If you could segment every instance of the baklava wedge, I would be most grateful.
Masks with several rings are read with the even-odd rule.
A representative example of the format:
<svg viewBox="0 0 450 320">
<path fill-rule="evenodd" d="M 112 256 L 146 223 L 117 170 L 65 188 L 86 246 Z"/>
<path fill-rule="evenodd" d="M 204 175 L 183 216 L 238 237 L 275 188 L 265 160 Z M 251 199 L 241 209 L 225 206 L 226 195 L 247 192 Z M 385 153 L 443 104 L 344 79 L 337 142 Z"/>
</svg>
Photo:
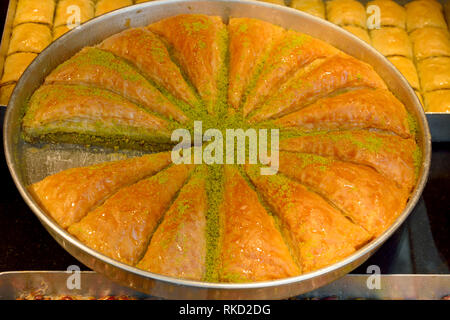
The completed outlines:
<svg viewBox="0 0 450 320">
<path fill-rule="evenodd" d="M 93 152 L 97 155 L 119 148 L 135 148 L 141 154 L 162 149 L 167 152 L 60 172 L 32 185 L 29 189 L 40 208 L 87 247 L 138 270 L 143 275 L 221 284 L 238 283 L 259 286 L 253 282 L 281 280 L 315 271 L 322 273 L 343 264 L 351 264 L 359 249 L 399 223 L 419 177 L 423 162 L 420 141 L 420 128 L 409 106 L 403 104 L 401 94 L 390 90 L 372 66 L 314 37 L 238 13 L 238 17 L 210 16 L 202 14 L 181 14 L 147 22 L 140 28 L 128 28 L 78 52 L 52 71 L 24 105 L 21 132 L 26 147 L 47 149 L 46 143 L 68 143 L 49 148 Z M 413 88 L 423 94 L 426 106 L 437 100 L 445 108 L 448 94 L 445 69 L 449 64 L 444 47 L 435 44 L 447 34 L 425 24 L 412 33 L 424 37 L 426 27 L 436 33 L 433 50 L 442 54 L 413 60 L 400 56 L 389 57 L 395 65 L 404 67 Z M 356 0 L 335 0 L 327 2 L 328 16 L 337 24 L 367 38 L 364 6 Z M 8 57 L 0 91 L 5 96 L 18 81 L 23 60 L 31 61 L 37 55 L 15 52 Z M 393 2 L 375 0 L 381 7 L 394 7 L 404 16 L 380 18 L 386 35 L 396 27 L 404 39 L 405 11 Z M 322 1 L 300 0 L 290 5 L 301 3 L 302 9 L 324 8 Z M 64 25 L 54 28 L 54 37 L 68 27 Z M 92 1 L 76 1 L 92 8 Z M 430 1 L 416 0 L 420 8 Z M 58 3 L 63 7 L 70 1 L 63 0 Z"/>
<path fill-rule="evenodd" d="M 355 223 L 361 226 L 373 236 L 378 236 L 390 226 L 400 214 L 405 206 L 409 193 L 397 186 L 395 182 L 384 177 L 371 168 L 364 166 L 310 154 L 281 152 L 279 158 L 280 163 L 279 172 L 301 183 L 315 191 L 329 201 L 343 212 Z"/>
<path fill-rule="evenodd" d="M 346 56 L 341 54 L 337 54 L 326 60 L 315 68 L 305 70 L 301 69 L 290 79 L 272 96 L 258 109 L 251 116 L 249 121 L 254 122 L 276 118 L 289 113 L 300 109 L 306 105 L 315 101 L 320 98 L 336 93 L 340 90 L 348 90 L 354 88 L 376 88 L 387 89 L 383 81 L 371 66 L 350 56 Z"/>
<path fill-rule="evenodd" d="M 279 40 L 274 43 L 262 68 L 260 73 L 253 80 L 252 87 L 248 89 L 248 93 L 243 106 L 244 115 L 246 116 L 259 105 L 279 89 L 281 85 L 287 81 L 297 70 L 308 66 L 315 61 L 314 66 L 325 58 L 333 55 L 339 53 L 337 49 L 322 41 L 296 31 L 287 30 Z"/>
<path fill-rule="evenodd" d="M 364 165 L 374 169 L 389 179 L 396 182 L 398 186 L 410 192 L 415 184 L 416 180 L 416 169 L 417 163 L 421 156 L 419 148 L 414 139 L 404 139 L 396 135 L 378 132 L 372 132 L 365 130 L 351 130 L 347 131 L 321 132 L 286 138 L 280 141 L 280 150 L 318 155 L 335 158 L 341 160 Z"/>
<path fill-rule="evenodd" d="M 402 137 L 407 138 L 411 137 L 408 121 L 408 115 L 404 106 L 390 91 L 383 89 L 376 89 L 365 88 L 357 90 L 352 90 L 336 95 L 320 99 L 298 111 L 294 112 L 275 120 L 274 123 L 282 127 L 308 131 L 358 129 L 378 129 L 392 132 Z"/>
<path fill-rule="evenodd" d="M 231 110 L 237 111 L 240 109 L 241 101 L 251 83 L 261 69 L 264 62 L 268 57 L 268 54 L 274 44 L 282 37 L 285 32 L 283 28 L 266 22 L 261 20 L 248 18 L 231 18 L 228 25 L 230 58 L 229 59 L 229 75 L 228 102 L 232 109 Z"/>
<path fill-rule="evenodd" d="M 93 87 L 74 85 L 44 85 L 39 88 L 30 99 L 22 124 L 24 139 L 29 142 L 43 141 L 54 142 L 65 142 L 89 145 L 97 144 L 114 147 L 139 147 L 153 150 L 166 148 L 170 143 L 170 136 L 171 130 L 176 124 L 149 112 L 143 108 L 110 91 Z"/>
<path fill-rule="evenodd" d="M 281 175 L 263 176 L 259 174 L 259 169 L 257 165 L 246 165 L 246 171 L 251 180 L 278 217 L 281 225 L 282 231 L 298 262 L 303 274 L 332 264 L 348 256 L 371 239 L 370 235 L 361 227 L 353 223 L 327 201 L 301 184 Z"/>
<path fill-rule="evenodd" d="M 239 172 L 237 168 L 227 165 L 225 169 L 225 176 L 224 197 L 221 212 L 223 223 L 223 228 L 221 240 L 221 251 L 219 273 L 219 281 L 224 282 L 242 282 L 265 281 L 294 276 L 300 274 L 300 269 L 296 264 L 280 232 L 277 228 L 274 218 L 269 214 L 261 203 L 257 194 Z"/>
<path fill-rule="evenodd" d="M 155 34 L 151 32 L 146 28 L 132 28 L 112 36 L 106 39 L 98 45 L 99 48 L 114 53 L 114 54 L 127 60 L 136 66 L 140 71 L 144 75 L 155 83 L 160 88 L 164 89 L 166 93 L 169 93 L 193 107 L 199 106 L 199 101 L 194 91 L 189 85 L 183 77 L 180 69 L 172 60 L 168 50 L 163 41 Z"/>
<path fill-rule="evenodd" d="M 151 272 L 173 277 L 195 280 L 202 280 L 205 275 L 206 267 L 207 236 L 206 223 L 206 217 L 208 205 L 207 201 L 206 186 L 207 173 L 206 166 L 194 173 L 188 182 L 183 187 L 165 215 L 161 223 L 158 227 L 151 239 L 150 243 L 144 256 L 137 265 L 137 267 Z"/>
<path fill-rule="evenodd" d="M 59 172 L 31 185 L 29 189 L 37 201 L 48 214 L 54 219 L 64 228 L 66 228 L 82 219 L 91 210 L 102 203 L 107 198 L 121 188 L 127 186 L 152 175 L 166 167 L 171 163 L 171 157 L 170 152 L 165 152 L 113 162 L 107 162 L 87 167 L 73 168 Z"/>
<path fill-rule="evenodd" d="M 224 104 L 225 97 L 227 84 L 227 75 L 226 58 L 228 42 L 228 37 L 227 28 L 220 17 L 195 14 L 182 14 L 177 16 L 164 19 L 148 26 L 149 30 L 163 37 L 174 50 L 174 55 L 194 85 L 206 105 L 207 112 L 214 115 L 222 108 L 225 108 L 219 104 Z"/>
</svg>

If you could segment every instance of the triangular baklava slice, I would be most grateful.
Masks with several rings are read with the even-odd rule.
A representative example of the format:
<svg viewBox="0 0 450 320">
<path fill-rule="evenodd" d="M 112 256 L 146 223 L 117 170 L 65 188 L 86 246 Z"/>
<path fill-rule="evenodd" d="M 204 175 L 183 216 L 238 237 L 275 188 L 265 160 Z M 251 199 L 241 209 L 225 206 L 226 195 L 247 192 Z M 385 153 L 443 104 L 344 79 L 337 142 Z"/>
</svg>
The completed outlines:
<svg viewBox="0 0 450 320">
<path fill-rule="evenodd" d="M 180 70 L 176 64 L 172 61 L 168 50 L 163 42 L 159 37 L 145 28 L 132 28 L 111 36 L 98 45 L 99 48 L 110 52 L 129 61 L 139 68 L 142 73 L 156 84 L 161 89 L 165 89 L 165 93 L 169 93 L 189 104 L 190 106 L 194 107 L 198 106 L 199 102 L 193 90 L 184 79 Z"/>
<path fill-rule="evenodd" d="M 228 27 L 230 41 L 229 48 L 230 53 L 229 66 L 229 77 L 228 102 L 235 112 L 239 109 L 242 99 L 252 79 L 254 79 L 262 67 L 264 62 L 268 58 L 268 54 L 274 43 L 281 38 L 285 31 L 280 27 L 270 23 L 261 20 L 248 18 L 231 18 L 229 22 Z"/>
<path fill-rule="evenodd" d="M 223 225 L 221 241 L 221 251 L 219 277 L 221 282 L 242 282 L 265 281 L 295 276 L 301 273 L 290 253 L 288 248 L 275 224 L 273 217 L 269 214 L 261 203 L 255 191 L 249 186 L 247 181 L 243 178 L 236 168 L 226 165 L 225 172 L 224 201 L 221 210 Z"/>
<path fill-rule="evenodd" d="M 299 129 L 303 131 L 328 130 L 363 129 L 376 129 L 390 131 L 407 139 L 411 135 L 407 119 L 408 115 L 404 106 L 390 91 L 383 89 L 376 89 L 364 88 L 357 90 L 351 90 L 346 92 L 321 99 L 297 111 L 277 119 L 274 123 L 282 127 Z"/>
<path fill-rule="evenodd" d="M 140 146 L 150 148 L 159 148 L 170 143 L 170 133 L 174 124 L 151 113 L 126 99 L 110 91 L 93 87 L 74 85 L 44 85 L 37 90 L 30 99 L 27 110 L 22 123 L 25 140 L 33 142 L 39 140 L 44 141 L 77 143 L 90 145 L 95 144 L 110 146 Z"/>
<path fill-rule="evenodd" d="M 395 220 L 405 207 L 409 192 L 407 194 L 391 180 L 384 177 L 371 168 L 364 166 L 310 154 L 281 152 L 279 171 L 287 176 L 297 180 L 326 198 L 349 217 L 353 222 L 361 226 L 375 237 L 385 231 Z"/>
<path fill-rule="evenodd" d="M 227 73 L 225 64 L 228 41 L 227 29 L 220 17 L 197 14 L 184 14 L 164 19 L 148 26 L 149 30 L 163 37 L 174 50 L 176 57 L 204 101 L 208 112 L 213 115 L 226 106 L 220 106 L 221 99 L 225 99 L 227 79 Z"/>
<path fill-rule="evenodd" d="M 122 59 L 107 51 L 92 47 L 86 47 L 74 56 L 59 66 L 45 79 L 45 83 L 50 84 L 72 84 L 89 85 L 110 90 L 123 96 L 130 100 L 135 102 L 154 112 L 160 113 L 166 117 L 174 119 L 181 122 L 185 122 L 187 118 L 181 110 L 171 102 L 157 89 L 151 84 L 134 68 Z"/>
<path fill-rule="evenodd" d="M 280 142 L 280 150 L 314 154 L 336 158 L 342 160 L 365 165 L 371 167 L 388 178 L 396 182 L 398 186 L 410 192 L 415 184 L 416 179 L 415 168 L 417 163 L 421 158 L 420 150 L 417 145 L 414 139 L 404 139 L 398 136 L 390 134 L 373 132 L 362 130 L 351 130 L 349 131 L 321 132 L 309 135 L 305 135 L 283 139 Z"/>
<path fill-rule="evenodd" d="M 187 179 L 192 168 L 186 165 L 174 165 L 149 178 L 140 181 L 132 185 L 123 188 L 106 200 L 103 204 L 87 214 L 81 221 L 70 226 L 68 231 L 91 248 L 119 261 L 133 265 L 137 263 L 144 253 L 151 236 L 165 212 L 169 207 L 172 200 Z"/>
<path fill-rule="evenodd" d="M 161 223 L 155 232 L 144 256 L 137 265 L 138 268 L 163 275 L 194 280 L 202 280 L 205 274 L 206 266 L 206 253 L 207 249 L 206 230 L 207 197 L 206 190 L 206 186 L 207 170 L 199 170 L 180 191 L 177 197 L 165 215 Z"/>
<path fill-rule="evenodd" d="M 100 164 L 87 167 L 74 168 L 63 171 L 47 177 L 41 181 L 31 185 L 29 189 L 42 207 L 52 217 L 64 228 L 82 219 L 90 210 L 99 205 L 108 197 L 124 186 L 127 186 L 154 174 L 165 167 L 169 165 L 171 160 L 170 153 L 166 152 L 138 157 L 130 159 L 112 162 L 107 162 Z"/>
<path fill-rule="evenodd" d="M 299 183 L 280 175 L 264 176 L 260 174 L 258 166 L 247 165 L 246 171 L 252 181 L 280 219 L 283 232 L 301 267 L 303 274 L 332 264 L 346 257 L 370 240 L 370 236 L 363 228 L 354 224 L 339 211 L 331 205 L 326 200 Z"/>
<path fill-rule="evenodd" d="M 318 99 L 342 90 L 364 87 L 369 88 L 378 88 L 387 89 L 383 81 L 371 66 L 350 56 L 342 54 L 337 54 L 322 63 L 316 67 L 311 69 L 300 70 L 280 88 L 278 92 L 268 99 L 260 109 L 256 110 L 250 119 L 251 123 L 278 117 L 300 109 L 306 105 L 315 101 Z"/>
<path fill-rule="evenodd" d="M 318 59 L 321 60 L 339 52 L 337 49 L 322 41 L 314 38 L 302 33 L 291 30 L 289 30 L 274 44 L 265 63 L 249 91 L 243 108 L 245 116 L 266 100 L 272 93 L 277 91 L 281 85 L 291 77 L 297 70 L 307 66 L 311 63 Z"/>
</svg>

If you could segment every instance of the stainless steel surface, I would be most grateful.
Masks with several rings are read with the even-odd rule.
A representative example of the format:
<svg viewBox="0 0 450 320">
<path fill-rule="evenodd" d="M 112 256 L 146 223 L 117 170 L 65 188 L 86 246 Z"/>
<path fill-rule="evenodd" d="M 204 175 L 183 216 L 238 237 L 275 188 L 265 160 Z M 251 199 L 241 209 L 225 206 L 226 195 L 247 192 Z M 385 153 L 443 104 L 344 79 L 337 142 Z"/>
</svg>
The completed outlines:
<svg viewBox="0 0 450 320">
<path fill-rule="evenodd" d="M 174 298 L 212 299 L 249 298 L 257 299 L 290 297 L 313 290 L 341 277 L 363 263 L 381 244 L 385 242 L 407 217 L 417 202 L 426 182 L 430 163 L 431 146 L 430 135 L 425 116 L 416 95 L 398 71 L 380 54 L 362 41 L 332 24 L 295 10 L 265 3 L 233 0 L 201 1 L 174 0 L 148 3 L 122 9 L 90 21 L 65 35 L 52 44 L 34 61 L 21 78 L 11 98 L 6 115 L 4 129 L 4 143 L 7 162 L 13 178 L 24 199 L 48 231 L 66 250 L 83 263 L 93 269 L 122 284 L 159 297 Z M 26 186 L 43 176 L 71 166 L 85 165 L 102 159 L 102 149 L 92 150 L 62 146 L 46 146 L 39 148 L 23 143 L 20 137 L 20 125 L 22 108 L 32 92 L 38 88 L 47 74 L 54 68 L 85 46 L 95 44 L 109 36 L 130 27 L 143 26 L 169 16 L 182 13 L 199 13 L 222 16 L 226 22 L 229 16 L 240 17 L 253 17 L 306 33 L 326 41 L 357 58 L 370 63 L 418 121 L 418 143 L 423 153 L 423 161 L 417 185 L 403 213 L 388 230 L 376 239 L 345 259 L 328 267 L 296 277 L 264 282 L 240 284 L 220 284 L 182 280 L 163 276 L 144 271 L 115 261 L 85 246 L 65 231 L 51 218 L 42 211 L 28 191 Z M 39 161 L 33 160 L 33 154 L 40 154 Z M 110 159 L 111 152 L 107 152 L 104 159 Z"/>
<path fill-rule="evenodd" d="M 73 283 L 71 276 L 75 274 L 62 271 L 21 271 L 19 272 L 8 272 L 0 273 L 0 300 L 13 300 L 18 298 L 23 295 L 32 294 L 40 294 L 50 296 L 56 296 L 67 295 L 100 298 L 107 296 L 127 296 L 138 299 L 144 299 L 148 300 L 156 298 L 119 285 L 107 279 L 103 276 L 95 272 L 84 271 L 78 273 L 80 288 L 69 289 L 68 282 L 72 285 Z"/>
<path fill-rule="evenodd" d="M 347 275 L 326 286 L 297 297 L 299 299 L 306 299 L 315 298 L 322 299 L 332 297 L 339 299 L 368 299 L 389 300 L 404 299 L 427 300 L 437 300 L 450 294 L 450 275 L 380 275 L 379 280 L 380 287 L 369 289 L 368 282 L 372 284 L 371 275 Z M 67 283 L 72 284 L 73 273 L 62 271 L 36 271 L 26 272 L 10 272 L 0 273 L 0 300 L 12 300 L 31 293 L 53 296 L 67 295 L 99 298 L 107 296 L 126 296 L 137 299 L 153 300 L 157 298 L 114 283 L 96 272 L 79 272 L 79 279 L 80 289 L 69 289 Z"/>
</svg>

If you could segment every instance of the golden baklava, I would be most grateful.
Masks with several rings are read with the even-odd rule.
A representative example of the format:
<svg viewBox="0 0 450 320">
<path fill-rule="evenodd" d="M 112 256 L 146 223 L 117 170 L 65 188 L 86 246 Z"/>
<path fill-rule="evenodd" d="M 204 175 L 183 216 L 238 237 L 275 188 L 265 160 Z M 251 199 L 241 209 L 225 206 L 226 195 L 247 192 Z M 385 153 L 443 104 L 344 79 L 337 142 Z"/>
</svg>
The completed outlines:
<svg viewBox="0 0 450 320">
<path fill-rule="evenodd" d="M 53 41 L 54 41 L 71 30 L 68 26 L 64 25 L 60 26 L 53 28 Z"/>
<path fill-rule="evenodd" d="M 349 25 L 347 26 L 343 26 L 342 28 L 351 33 L 360 39 L 369 44 L 371 44 L 371 40 L 369 34 L 367 30 L 357 26 L 353 26 Z"/>
<path fill-rule="evenodd" d="M 375 0 L 367 2 L 366 9 L 370 9 L 370 6 L 377 6 L 379 9 L 379 21 L 381 27 L 395 27 L 405 29 L 406 27 L 406 12 L 404 8 L 395 1 L 387 0 Z"/>
<path fill-rule="evenodd" d="M 404 29 L 393 27 L 383 27 L 379 29 L 374 29 L 370 31 L 372 46 L 385 56 L 403 56 L 411 59 L 413 54 L 412 49 L 411 43 L 407 33 Z"/>
<path fill-rule="evenodd" d="M 418 90 L 420 89 L 419 80 L 416 68 L 412 60 L 405 57 L 398 56 L 394 56 L 388 58 L 390 62 L 394 65 L 407 80 L 413 89 Z"/>
<path fill-rule="evenodd" d="M 36 58 L 37 54 L 35 53 L 30 53 L 20 52 L 18 53 L 14 53 L 6 57 L 4 65 L 3 75 L 0 81 L 0 84 L 3 84 L 11 82 L 17 82 L 30 63 Z"/>
<path fill-rule="evenodd" d="M 45 24 L 52 25 L 55 9 L 55 0 L 38 0 L 40 1 L 32 0 L 18 0 L 13 24 L 15 26 L 22 23 L 26 23 L 30 22 L 37 23 L 41 23 Z"/>
<path fill-rule="evenodd" d="M 134 148 L 142 151 L 143 156 L 66 170 L 32 183 L 29 188 L 40 207 L 62 227 L 83 243 L 106 256 L 143 270 L 172 277 L 211 282 L 250 282 L 282 279 L 313 271 L 341 261 L 387 230 L 402 212 L 415 185 L 421 160 L 421 152 L 417 144 L 415 119 L 370 65 L 351 56 L 314 37 L 255 19 L 231 17 L 226 25 L 220 17 L 197 14 L 185 14 L 167 18 L 145 27 L 127 29 L 79 52 L 53 70 L 24 106 L 21 135 L 27 143 L 68 143 L 82 149 L 82 145 L 96 145 L 105 148 Z M 175 146 L 171 136 L 177 128 L 195 137 L 200 120 L 204 129 L 224 137 L 230 129 L 278 131 L 279 146 L 271 142 L 266 155 L 276 170 L 263 171 L 262 163 L 234 163 L 221 162 L 240 147 L 215 156 L 218 162 L 198 162 L 195 151 L 209 152 L 220 142 L 205 138 L 203 146 L 188 144 Z M 181 150 L 183 162 L 172 156 Z M 244 152 L 243 159 L 252 156 Z"/>
<path fill-rule="evenodd" d="M 285 4 L 284 0 L 258 0 L 258 1 L 270 3 L 279 5 L 284 6 L 285 6 Z"/>
<path fill-rule="evenodd" d="M 9 100 L 11 96 L 16 84 L 14 83 L 10 84 L 7 84 L 0 86 L 0 104 L 3 105 L 8 105 Z"/>
<path fill-rule="evenodd" d="M 422 90 L 425 92 L 441 89 L 450 89 L 450 57 L 435 57 L 419 61 L 417 65 L 418 69 L 418 73 L 420 78 Z"/>
<path fill-rule="evenodd" d="M 425 104 L 428 112 L 442 112 L 449 113 L 450 111 L 450 89 L 447 89 L 443 90 L 439 90 L 428 92 L 424 94 Z"/>
</svg>

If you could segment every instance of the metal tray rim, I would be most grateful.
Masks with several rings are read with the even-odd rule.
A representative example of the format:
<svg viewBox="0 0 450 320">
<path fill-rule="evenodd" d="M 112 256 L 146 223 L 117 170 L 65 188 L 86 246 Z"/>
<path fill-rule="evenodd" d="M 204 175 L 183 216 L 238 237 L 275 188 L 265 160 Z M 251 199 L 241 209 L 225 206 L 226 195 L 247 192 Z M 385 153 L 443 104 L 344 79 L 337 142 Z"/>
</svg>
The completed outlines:
<svg viewBox="0 0 450 320">
<path fill-rule="evenodd" d="M 145 3 L 121 9 L 89 21 L 59 39 L 51 45 L 37 58 L 33 62 L 25 72 L 14 91 L 6 114 L 4 128 L 4 144 L 7 163 L 15 183 L 25 201 L 55 239 L 67 250 L 72 254 L 71 247 L 88 255 L 108 265 L 136 275 L 145 279 L 149 278 L 173 285 L 204 289 L 231 290 L 243 290 L 276 287 L 297 283 L 307 280 L 316 279 L 336 272 L 341 273 L 344 268 L 352 269 L 365 260 L 383 243 L 388 239 L 391 235 L 403 222 L 415 206 L 425 185 L 428 175 L 431 153 L 431 146 L 429 130 L 425 116 L 419 102 L 412 89 L 406 84 L 402 75 L 390 66 L 390 71 L 403 81 L 404 87 L 412 100 L 423 136 L 423 163 L 419 179 L 411 198 L 403 212 L 390 228 L 377 238 L 348 257 L 332 265 L 300 276 L 271 281 L 236 284 L 203 282 L 178 279 L 155 274 L 124 264 L 105 256 L 83 244 L 64 230 L 51 218 L 41 210 L 19 177 L 17 164 L 13 154 L 13 141 L 19 137 L 11 137 L 11 121 L 17 96 L 32 72 L 44 58 L 46 52 L 50 52 L 54 46 L 66 40 L 100 22 L 124 14 L 147 8 L 175 6 L 192 6 L 199 3 L 211 4 L 211 1 L 170 0 L 151 3 Z M 256 3 L 252 1 L 228 0 L 216 0 L 214 5 L 242 5 L 265 8 L 287 14 L 294 14 L 305 21 L 312 21 L 316 24 L 324 24 L 334 32 L 344 34 L 346 38 L 350 37 L 373 56 L 379 59 L 386 59 L 373 48 L 357 38 L 329 22 L 321 20 L 296 10 L 267 3 Z M 322 285 L 326 283 L 318 283 Z"/>
</svg>

